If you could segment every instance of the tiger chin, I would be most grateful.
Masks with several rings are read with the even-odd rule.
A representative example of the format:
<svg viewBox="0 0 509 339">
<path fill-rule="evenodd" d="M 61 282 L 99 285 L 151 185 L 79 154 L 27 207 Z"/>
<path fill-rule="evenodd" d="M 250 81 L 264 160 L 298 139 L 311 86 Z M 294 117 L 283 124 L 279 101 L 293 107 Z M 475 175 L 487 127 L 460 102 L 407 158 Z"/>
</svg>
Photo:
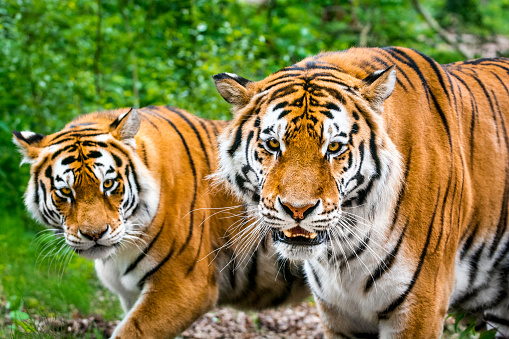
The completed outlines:
<svg viewBox="0 0 509 339">
<path fill-rule="evenodd" d="M 304 300 L 309 294 L 301 267 L 296 264 L 277 259 L 268 238 L 259 246 L 251 246 L 237 239 L 240 231 L 235 225 L 248 222 L 245 207 L 224 190 L 213 187 L 207 178 L 217 167 L 216 135 L 224 128 L 225 122 L 201 119 L 177 108 L 149 106 L 141 109 L 123 109 L 87 114 L 67 124 L 62 131 L 46 136 L 26 131 L 13 133 L 15 142 L 23 156 L 22 162 L 31 164 L 31 176 L 25 196 L 25 204 L 33 216 L 46 226 L 55 230 L 56 236 L 64 236 L 66 245 L 80 255 L 94 260 L 98 276 L 105 286 L 119 296 L 125 316 L 113 333 L 112 338 L 163 338 L 174 337 L 191 325 L 193 321 L 216 305 L 228 305 L 242 309 L 257 310 Z"/>
<path fill-rule="evenodd" d="M 500 335 L 509 336 L 509 59 L 483 59 L 442 65 L 412 49 L 390 47 L 386 48 L 352 48 L 345 51 L 320 54 L 283 69 L 260 81 L 251 81 L 231 73 L 214 75 L 217 90 L 233 107 L 234 119 L 219 136 L 220 167 L 217 174 L 243 201 L 258 206 L 261 234 L 270 233 L 275 247 L 282 257 L 303 260 L 308 281 L 318 306 L 328 338 L 440 338 L 447 310 L 460 310 L 475 315 L 490 328 L 497 328 Z"/>
</svg>

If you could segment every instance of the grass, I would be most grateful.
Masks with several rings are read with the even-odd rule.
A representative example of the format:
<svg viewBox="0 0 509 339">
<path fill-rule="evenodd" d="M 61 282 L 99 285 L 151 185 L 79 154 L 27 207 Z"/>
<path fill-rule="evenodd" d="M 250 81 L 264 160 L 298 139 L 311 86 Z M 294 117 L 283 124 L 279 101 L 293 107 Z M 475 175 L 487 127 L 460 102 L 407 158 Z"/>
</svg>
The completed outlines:
<svg viewBox="0 0 509 339">
<path fill-rule="evenodd" d="M 106 320 L 115 320 L 121 318 L 121 309 L 117 297 L 102 287 L 96 275 L 92 262 L 76 255 L 69 261 L 70 254 L 64 251 L 59 251 L 58 243 L 53 236 L 46 237 L 47 232 L 40 233 L 35 241 L 37 232 L 31 230 L 44 230 L 43 226 L 36 225 L 21 212 L 8 215 L 4 213 L 0 216 L 2 221 L 0 225 L 0 291 L 0 312 L 4 313 L 0 320 L 0 337 L 8 337 L 21 335 L 20 329 L 23 323 L 30 325 L 30 320 L 38 317 L 67 319 L 94 314 L 100 315 Z M 7 325 L 13 321 L 17 326 Z"/>
</svg>

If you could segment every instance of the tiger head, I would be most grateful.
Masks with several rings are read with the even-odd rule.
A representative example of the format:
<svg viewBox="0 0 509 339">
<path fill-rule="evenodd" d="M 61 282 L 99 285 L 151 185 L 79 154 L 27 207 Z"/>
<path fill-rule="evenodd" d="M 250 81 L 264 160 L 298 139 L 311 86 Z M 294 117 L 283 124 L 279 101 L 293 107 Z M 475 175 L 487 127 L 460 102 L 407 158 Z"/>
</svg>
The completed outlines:
<svg viewBox="0 0 509 339">
<path fill-rule="evenodd" d="M 64 233 L 66 244 L 80 255 L 92 259 L 106 258 L 113 254 L 122 242 L 134 234 L 138 234 L 154 217 L 158 202 L 158 191 L 152 177 L 135 152 L 136 143 L 134 138 L 140 126 L 140 118 L 137 112 L 132 109 L 127 112 L 113 111 L 86 115 L 70 123 L 60 132 L 46 136 L 27 131 L 21 132 L 14 131 L 14 140 L 23 156 L 22 163 L 31 163 L 31 176 L 25 196 L 25 204 L 34 217 L 57 233 Z"/>
<path fill-rule="evenodd" d="M 401 175 L 399 154 L 387 134 L 382 116 L 384 102 L 392 93 L 396 80 L 396 69 L 392 67 L 366 75 L 353 74 L 331 64 L 314 60 L 306 60 L 277 72 L 261 81 L 253 82 L 233 74 L 223 73 L 214 76 L 217 89 L 226 101 L 233 105 L 234 119 L 220 136 L 220 168 L 217 174 L 220 179 L 227 181 L 235 193 L 250 203 L 257 204 L 262 226 L 266 232 L 270 230 L 277 249 L 283 256 L 292 259 L 310 259 L 325 253 L 329 244 L 352 236 L 361 237 L 370 230 L 366 223 L 349 220 L 348 207 L 358 207 L 355 213 L 367 219 L 375 217 L 377 210 L 393 203 L 396 187 L 390 180 L 397 182 Z"/>
</svg>

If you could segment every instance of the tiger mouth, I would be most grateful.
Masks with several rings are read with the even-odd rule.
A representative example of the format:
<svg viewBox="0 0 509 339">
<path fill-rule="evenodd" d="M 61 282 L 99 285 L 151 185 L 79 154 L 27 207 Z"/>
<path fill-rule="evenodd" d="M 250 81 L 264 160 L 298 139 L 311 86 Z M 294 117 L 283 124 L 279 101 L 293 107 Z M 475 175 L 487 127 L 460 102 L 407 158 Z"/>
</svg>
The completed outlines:
<svg viewBox="0 0 509 339">
<path fill-rule="evenodd" d="M 87 249 L 83 250 L 84 249 L 77 249 L 73 248 L 74 251 L 78 254 L 86 258 L 91 259 L 105 259 L 111 255 L 115 250 L 117 246 L 113 245 L 114 246 L 109 246 L 97 244 L 96 244 L 91 247 Z"/>
<path fill-rule="evenodd" d="M 281 242 L 286 243 L 292 245 L 311 246 L 318 245 L 322 243 L 326 240 L 326 231 L 310 232 L 299 226 L 297 226 L 283 231 L 272 229 L 272 236 L 274 242 Z"/>
</svg>

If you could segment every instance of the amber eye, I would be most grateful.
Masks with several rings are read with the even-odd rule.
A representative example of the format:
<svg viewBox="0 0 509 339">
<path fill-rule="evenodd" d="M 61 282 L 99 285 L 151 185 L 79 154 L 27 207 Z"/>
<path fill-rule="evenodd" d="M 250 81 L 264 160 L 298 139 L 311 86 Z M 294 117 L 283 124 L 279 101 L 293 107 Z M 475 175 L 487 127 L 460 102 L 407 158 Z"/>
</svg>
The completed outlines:
<svg viewBox="0 0 509 339">
<path fill-rule="evenodd" d="M 333 153 L 337 152 L 339 149 L 340 148 L 340 144 L 337 142 L 331 142 L 328 146 L 328 152 Z"/>
<path fill-rule="evenodd" d="M 60 189 L 60 191 L 63 195 L 68 196 L 70 196 L 72 193 L 71 189 L 68 187 L 64 187 Z"/>
<path fill-rule="evenodd" d="M 103 186 L 106 189 L 108 189 L 112 187 L 114 183 L 114 180 L 110 179 L 108 179 L 104 181 Z"/>
<path fill-rule="evenodd" d="M 278 152 L 280 148 L 280 143 L 277 139 L 273 138 L 270 138 L 266 143 L 267 146 L 270 151 L 274 152 Z"/>
</svg>

